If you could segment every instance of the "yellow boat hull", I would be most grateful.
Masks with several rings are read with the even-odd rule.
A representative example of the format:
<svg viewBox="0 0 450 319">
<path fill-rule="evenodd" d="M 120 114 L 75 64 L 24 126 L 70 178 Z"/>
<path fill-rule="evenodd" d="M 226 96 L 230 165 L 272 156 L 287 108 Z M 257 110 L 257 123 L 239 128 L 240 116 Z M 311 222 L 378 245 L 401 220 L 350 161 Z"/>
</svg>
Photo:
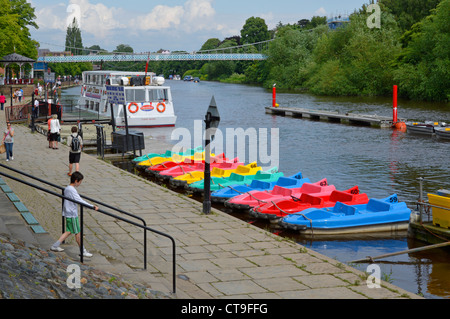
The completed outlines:
<svg viewBox="0 0 450 319">
<path fill-rule="evenodd" d="M 138 163 L 137 165 L 140 166 L 152 166 L 160 164 L 164 162 L 171 161 L 175 162 L 180 163 L 187 161 L 202 161 L 206 158 L 204 152 L 200 152 L 202 153 L 196 153 L 192 156 L 187 156 L 176 154 L 175 154 L 171 157 L 155 157 Z M 212 154 L 211 154 L 212 157 L 216 155 Z"/>
<path fill-rule="evenodd" d="M 256 174 L 256 172 L 261 170 L 261 167 L 258 167 L 256 163 L 250 163 L 250 164 L 238 166 L 236 169 L 221 169 L 214 167 L 211 172 L 211 177 L 229 177 L 233 173 L 244 175 L 252 175 Z M 194 182 L 199 181 L 204 179 L 204 171 L 194 171 L 176 177 L 175 180 L 180 181 L 185 181 L 188 185 Z"/>
<path fill-rule="evenodd" d="M 429 204 L 440 207 L 432 207 L 433 225 L 444 228 L 450 228 L 450 197 L 441 196 L 434 194 L 428 194 Z"/>
</svg>

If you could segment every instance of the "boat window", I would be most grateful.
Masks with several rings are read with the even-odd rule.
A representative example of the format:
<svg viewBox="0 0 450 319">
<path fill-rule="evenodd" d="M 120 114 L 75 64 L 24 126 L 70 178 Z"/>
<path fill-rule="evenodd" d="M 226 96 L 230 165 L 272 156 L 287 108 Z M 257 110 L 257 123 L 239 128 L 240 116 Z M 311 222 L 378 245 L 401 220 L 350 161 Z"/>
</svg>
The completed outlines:
<svg viewBox="0 0 450 319">
<path fill-rule="evenodd" d="M 168 96 L 167 91 L 166 89 L 152 89 L 150 90 L 149 91 L 149 97 L 150 101 L 157 101 L 168 100 Z"/>
<path fill-rule="evenodd" d="M 144 102 L 146 101 L 145 94 L 145 90 L 139 89 L 127 89 L 126 92 L 126 101 L 129 102 Z"/>
<path fill-rule="evenodd" d="M 97 111 L 98 113 L 99 109 L 99 103 L 97 102 L 95 102 L 95 111 Z"/>
</svg>

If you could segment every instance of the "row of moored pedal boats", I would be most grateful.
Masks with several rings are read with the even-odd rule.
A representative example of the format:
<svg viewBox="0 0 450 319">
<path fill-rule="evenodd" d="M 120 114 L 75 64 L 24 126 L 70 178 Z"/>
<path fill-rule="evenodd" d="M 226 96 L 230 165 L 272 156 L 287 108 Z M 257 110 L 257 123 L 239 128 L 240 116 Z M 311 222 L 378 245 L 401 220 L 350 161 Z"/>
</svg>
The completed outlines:
<svg viewBox="0 0 450 319">
<path fill-rule="evenodd" d="M 406 230 L 410 219 L 411 211 L 404 202 L 400 202 L 396 193 L 381 199 L 367 197 L 367 193 L 361 193 L 357 185 L 346 190 L 337 190 L 335 186 L 329 184 L 326 178 L 313 183 L 299 172 L 291 176 L 286 176 L 275 167 L 265 171 L 255 163 L 244 164 L 237 159 L 229 159 L 224 156 L 211 154 L 211 200 L 235 211 L 247 211 L 256 218 L 269 220 L 283 227 L 304 233 L 323 234 L 339 234 Z M 201 147 L 180 153 L 174 153 L 169 150 L 162 154 L 152 153 L 132 159 L 137 168 L 145 171 L 156 179 L 177 188 L 181 187 L 191 192 L 202 194 L 204 190 L 205 153 Z"/>
</svg>

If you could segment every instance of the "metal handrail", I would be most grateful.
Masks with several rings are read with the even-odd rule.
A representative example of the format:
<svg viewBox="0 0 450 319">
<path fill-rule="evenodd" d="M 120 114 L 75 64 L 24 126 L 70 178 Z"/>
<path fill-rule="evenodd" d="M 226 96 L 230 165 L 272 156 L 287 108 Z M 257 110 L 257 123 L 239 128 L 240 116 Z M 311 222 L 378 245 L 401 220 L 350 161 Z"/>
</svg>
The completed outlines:
<svg viewBox="0 0 450 319">
<path fill-rule="evenodd" d="M 146 232 L 149 231 L 170 239 L 172 243 L 172 248 L 173 260 L 172 264 L 173 289 L 173 293 L 176 294 L 176 244 L 174 239 L 172 236 L 146 226 L 144 220 L 144 225 L 141 225 L 135 222 L 105 211 L 99 208 L 97 212 L 117 219 L 140 228 L 144 229 L 144 234 L 145 238 L 144 247 L 145 250 L 144 255 L 146 255 Z M 0 171 L 0 175 L 11 179 L 26 185 L 45 192 L 63 199 L 64 200 L 68 200 L 80 205 L 80 221 L 81 231 L 80 236 L 81 240 L 80 247 L 80 260 L 83 264 L 83 207 L 93 208 L 81 202 L 74 200 L 42 187 L 28 182 Z M 0 163 L 1 168 L 2 167 L 10 169 L 18 173 L 34 179 L 46 184 L 59 188 L 61 187 L 28 174 L 6 166 Z M 98 204 L 111 208 L 111 207 L 111 206 L 96 200 L 92 200 L 85 196 L 80 196 Z M 133 217 L 140 219 L 141 218 L 116 208 L 112 208 Z M 144 269 L 147 269 L 145 261 Z"/>
<path fill-rule="evenodd" d="M 84 195 L 80 194 L 80 197 L 92 202 L 93 202 L 126 215 L 140 220 L 144 226 L 147 226 L 145 220 L 142 218 L 107 204 L 101 202 L 97 200 Z M 41 179 L 11 167 L 5 165 L 0 163 L 0 167 L 8 169 L 32 179 L 36 180 L 40 182 L 59 189 L 64 193 L 64 187 L 55 184 Z M 144 269 L 147 269 L 147 234 L 144 230 L 144 250 L 145 248 L 144 255 Z M 62 232 L 64 232 L 64 222 L 62 227 Z"/>
</svg>

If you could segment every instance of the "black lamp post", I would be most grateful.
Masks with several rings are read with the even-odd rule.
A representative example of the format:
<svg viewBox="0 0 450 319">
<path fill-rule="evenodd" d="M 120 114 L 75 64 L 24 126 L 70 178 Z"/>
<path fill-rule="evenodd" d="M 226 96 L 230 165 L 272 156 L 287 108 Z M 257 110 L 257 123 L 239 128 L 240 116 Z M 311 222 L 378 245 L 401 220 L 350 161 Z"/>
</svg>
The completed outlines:
<svg viewBox="0 0 450 319">
<path fill-rule="evenodd" d="M 203 214 L 209 214 L 211 210 L 210 181 L 211 183 L 210 160 L 210 144 L 214 137 L 215 132 L 218 126 L 220 121 L 220 116 L 216 104 L 215 100 L 213 95 L 209 107 L 205 116 L 205 158 L 204 181 L 204 191 Z"/>
</svg>

